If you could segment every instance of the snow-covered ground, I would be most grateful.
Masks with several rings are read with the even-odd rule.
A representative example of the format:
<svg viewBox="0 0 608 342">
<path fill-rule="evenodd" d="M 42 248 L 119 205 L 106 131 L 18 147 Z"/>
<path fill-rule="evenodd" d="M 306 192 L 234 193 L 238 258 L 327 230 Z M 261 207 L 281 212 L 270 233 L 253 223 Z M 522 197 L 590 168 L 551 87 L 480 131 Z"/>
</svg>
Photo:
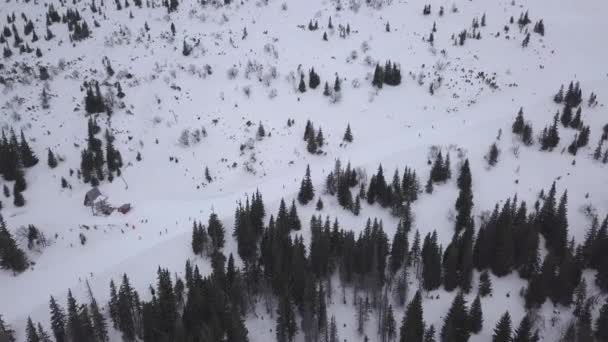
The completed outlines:
<svg viewBox="0 0 608 342">
<path fill-rule="evenodd" d="M 423 1 L 393 1 L 376 10 L 364 4 L 355 12 L 343 0 L 343 11 L 336 11 L 336 1 L 317 0 L 279 2 L 247 1 L 217 8 L 183 0 L 177 12 L 168 15 L 165 7 L 117 10 L 107 1 L 104 19 L 91 12 L 86 1 L 74 5 L 92 28 L 92 37 L 72 46 L 67 37 L 67 25 L 53 24 L 54 40 L 44 41 L 46 0 L 36 4 L 11 1 L 0 4 L 0 19 L 15 11 L 19 27 L 21 11 L 35 22 L 43 57 L 15 54 L 1 61 L 0 75 L 8 79 L 14 63 L 50 66 L 50 109 L 42 109 L 39 98 L 44 82 L 27 75 L 29 83 L 0 84 L 0 127 L 22 129 L 42 162 L 27 171 L 26 207 L 14 208 L 11 198 L 3 199 L 2 214 L 13 232 L 22 225 L 35 224 L 54 242 L 40 253 L 27 252 L 36 265 L 16 277 L 7 271 L 0 271 L 0 312 L 23 340 L 26 317 L 48 324 L 48 301 L 51 294 L 63 304 L 69 287 L 79 299 L 86 299 L 85 279 L 89 282 L 99 302 L 107 302 L 109 281 L 127 273 L 136 289 L 145 295 L 159 265 L 182 275 L 186 258 L 194 259 L 203 272 L 210 272 L 209 260 L 193 256 L 190 246 L 192 220 L 206 220 L 212 211 L 217 213 L 231 235 L 235 204 L 259 188 L 268 213 L 276 213 L 281 198 L 295 199 L 306 165 L 310 165 L 317 194 L 337 158 L 372 174 L 381 163 L 389 180 L 395 168 L 413 167 L 424 183 L 430 168 L 427 162 L 431 145 L 450 149 L 454 174 L 463 156 L 471 160 L 475 216 L 492 209 L 495 203 L 515 195 L 531 204 L 555 179 L 559 193 L 568 188 L 570 233 L 580 243 L 591 221 L 582 209 L 590 203 L 603 218 L 608 210 L 608 166 L 591 158 L 608 115 L 603 103 L 608 89 L 608 49 L 602 36 L 608 29 L 608 2 L 593 0 L 484 1 L 431 1 L 432 15 L 422 16 Z M 122 178 L 99 186 L 112 204 L 132 203 L 134 209 L 126 215 L 114 212 L 110 217 L 93 216 L 82 200 L 90 187 L 68 173 L 80 168 L 80 151 L 86 140 L 83 81 L 107 79 L 101 59 L 106 55 L 116 73 L 109 81 L 120 79 L 125 103 L 106 123 L 106 114 L 98 116 L 99 125 L 114 130 L 125 165 Z M 583 105 L 583 121 L 592 128 L 588 145 L 574 157 L 563 151 L 571 142 L 576 131 L 560 128 L 560 145 L 552 152 L 540 152 L 537 144 L 527 148 L 511 132 L 511 125 L 520 107 L 538 135 L 560 107 L 551 100 L 560 85 L 579 80 L 585 102 L 592 91 L 598 94 L 599 105 L 593 109 Z M 458 192 L 454 179 L 414 203 L 415 225 L 422 235 L 436 229 L 444 247 L 452 238 L 454 205 Z M 508 309 L 516 325 L 525 313 L 519 291 L 526 283 L 514 274 L 493 280 L 494 296 L 483 299 L 484 329 L 470 341 L 487 341 L 498 318 Z M 364 204 L 358 217 L 340 207 L 334 197 L 324 196 L 323 216 L 338 217 L 343 228 L 361 231 L 368 217 L 382 219 L 388 236 L 392 237 L 398 223 L 385 209 Z M 387 59 L 400 64 L 404 81 L 397 87 L 372 88 L 371 79 L 376 61 L 383 65 Z M 425 321 L 439 329 L 455 292 L 435 291 L 441 299 L 423 299 Z M 330 310 L 336 316 L 341 339 L 359 340 L 352 306 L 345 307 L 336 299 Z M 273 340 L 274 322 L 260 308 L 258 317 L 250 313 L 247 322 L 251 342 Z M 324 155 L 309 155 L 302 137 L 307 119 L 323 129 L 327 144 Z M 532 34 L 528 48 L 520 47 L 526 34 L 508 20 L 528 10 L 533 23 L 543 18 L 546 35 Z M 451 39 L 485 12 L 488 24 L 480 29 L 482 40 L 468 39 L 464 46 L 454 46 Z M 562 312 L 556 329 L 548 325 L 542 334 L 545 341 L 555 341 L 570 318 L 569 310 L 546 303 L 543 309 L 548 322 L 555 309 Z M 307 75 L 312 66 L 321 77 L 321 87 L 298 93 L 299 68 Z M 198 143 L 184 148 L 178 141 L 183 130 L 202 128 L 209 134 Z M 335 104 L 322 94 L 325 80 L 332 86 L 337 74 L 342 81 L 341 99 Z M 498 166 L 489 169 L 483 157 L 501 129 Z M 309 242 L 308 219 L 315 213 L 314 202 L 298 209 L 304 228 L 301 232 Z M 47 147 L 65 159 L 56 169 L 49 169 L 46 164 Z M 201 40 L 190 56 L 182 56 L 182 41 Z M 354 143 L 340 146 L 347 123 L 352 127 Z M 260 121 L 271 135 L 259 141 L 254 138 Z M 495 76 L 496 90 L 478 77 L 480 72 Z M 431 95 L 428 86 L 440 74 L 444 84 Z M 351 34 L 339 38 L 338 26 L 350 24 Z M 229 236 L 224 253 L 236 252 L 236 242 Z M 306 30 L 310 19 L 319 21 L 319 31 Z M 426 41 L 435 21 L 434 48 Z M 206 166 L 215 180 L 208 185 L 203 174 Z M 376 339 L 374 319 L 368 325 L 371 340 Z M 60 178 L 65 176 L 72 189 L 61 189 Z M 240 71 L 233 80 L 227 74 L 233 66 Z M 261 67 L 247 75 L 248 62 Z M 80 245 L 79 232 L 86 234 L 87 245 Z M 440 5 L 446 7 L 443 17 L 437 15 Z M 240 145 L 250 143 L 254 148 L 241 150 Z M 330 15 L 335 29 L 326 28 Z M 419 74 L 429 75 L 419 85 Z M 101 27 L 94 27 L 92 18 L 96 18 Z M 470 304 L 475 291 L 466 298 Z M 143 161 L 135 161 L 139 151 Z"/>
</svg>

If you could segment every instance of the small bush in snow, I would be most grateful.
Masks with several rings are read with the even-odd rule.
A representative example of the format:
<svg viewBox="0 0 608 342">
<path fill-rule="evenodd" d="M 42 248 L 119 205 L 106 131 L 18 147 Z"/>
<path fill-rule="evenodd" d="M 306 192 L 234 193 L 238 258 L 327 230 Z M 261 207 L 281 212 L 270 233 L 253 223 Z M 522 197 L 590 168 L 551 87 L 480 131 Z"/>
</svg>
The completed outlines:
<svg viewBox="0 0 608 342">
<path fill-rule="evenodd" d="M 251 94 L 251 88 L 248 84 L 248 86 L 244 86 L 242 89 L 244 94 L 247 98 L 249 98 Z"/>
<path fill-rule="evenodd" d="M 238 75 L 239 71 L 237 67 L 236 69 L 236 66 L 232 66 L 234 67 L 229 68 L 227 72 L 228 78 L 231 80 L 235 79 Z"/>
</svg>

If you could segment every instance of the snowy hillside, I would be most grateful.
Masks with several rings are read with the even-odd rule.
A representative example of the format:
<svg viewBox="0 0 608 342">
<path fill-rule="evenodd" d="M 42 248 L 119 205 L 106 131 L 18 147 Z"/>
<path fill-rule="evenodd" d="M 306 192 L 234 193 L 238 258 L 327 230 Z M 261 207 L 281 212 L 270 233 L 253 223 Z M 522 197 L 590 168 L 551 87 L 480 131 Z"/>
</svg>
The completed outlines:
<svg viewBox="0 0 608 342">
<path fill-rule="evenodd" d="M 608 89 L 608 49 L 604 41 L 608 3 L 600 0 L 476 1 L 324 0 L 282 1 L 91 0 L 10 0 L 0 3 L 0 126 L 3 135 L 0 144 L 0 254 L 0 341 L 10 341 L 11 328 L 17 341 L 45 341 L 40 333 L 27 328 L 29 318 L 59 342 L 56 321 L 48 311 L 51 295 L 68 315 L 68 289 L 79 304 L 80 319 L 61 323 L 69 333 L 65 341 L 104 341 L 103 336 L 75 335 L 75 326 L 88 320 L 92 293 L 107 325 L 109 341 L 327 341 L 420 341 L 433 325 L 436 341 L 501 341 L 499 321 L 508 310 L 513 334 L 526 316 L 542 341 L 608 341 L 608 111 L 605 106 Z M 480 274 L 490 275 L 492 294 L 480 297 L 484 325 L 475 331 L 452 306 L 461 291 L 469 309 L 479 293 Z M 128 300 L 117 324 L 109 284 L 112 279 L 120 293 L 124 273 L 141 301 Z M 282 199 L 288 211 L 294 202 L 302 229 L 280 217 Z M 218 246 L 209 218 L 216 215 L 225 229 L 225 246 Z M 300 187 L 308 166 L 314 193 L 308 200 Z M 201 279 L 191 282 L 185 268 L 187 260 L 200 271 Z M 231 254 L 238 270 L 235 280 L 223 270 Z M 263 197 L 263 218 L 253 207 L 256 191 Z M 421 299 L 424 324 L 414 318 L 416 298 Z M 134 336 L 125 331 L 124 310 L 129 311 Z M 202 222 L 206 242 L 196 241 L 197 222 Z M 168 279 L 182 284 L 182 292 L 164 288 Z M 344 231 L 320 228 L 326 220 Z M 169 271 L 164 281 L 157 278 L 158 267 Z M 470 170 L 470 186 L 460 175 Z M 463 326 L 460 338 L 450 326 Z M 96 333 L 100 321 L 90 314 Z M 403 179 L 407 167 L 416 176 Z M 392 334 L 388 308 L 394 312 Z M 174 316 L 166 312 L 169 297 Z M 379 224 L 366 230 L 368 219 Z M 320 215 L 317 228 L 310 220 Z M 246 246 L 254 250 L 244 258 Z"/>
</svg>

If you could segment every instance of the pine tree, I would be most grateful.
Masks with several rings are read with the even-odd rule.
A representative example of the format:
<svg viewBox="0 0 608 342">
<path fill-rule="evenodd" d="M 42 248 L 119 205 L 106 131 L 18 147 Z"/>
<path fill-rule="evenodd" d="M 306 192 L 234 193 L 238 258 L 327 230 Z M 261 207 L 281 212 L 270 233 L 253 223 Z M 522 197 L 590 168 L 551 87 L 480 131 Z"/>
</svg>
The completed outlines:
<svg viewBox="0 0 608 342">
<path fill-rule="evenodd" d="M 52 342 L 52 340 L 50 336 L 44 329 L 40 323 L 38 323 L 37 326 L 37 332 L 40 342 Z"/>
<path fill-rule="evenodd" d="M 394 316 L 392 305 L 389 305 L 388 309 L 386 310 L 386 314 L 384 318 L 384 325 L 383 330 L 384 328 L 385 335 L 388 341 L 392 341 L 395 339 L 396 335 L 396 322 Z"/>
<path fill-rule="evenodd" d="M 511 342 L 512 327 L 511 320 L 508 310 L 500 319 L 495 328 L 494 333 L 492 338 L 492 342 Z"/>
<path fill-rule="evenodd" d="M 101 312 L 95 298 L 94 297 L 87 281 L 88 292 L 91 299 L 90 306 L 91 318 L 95 340 L 97 342 L 105 342 L 109 341 L 106 319 Z"/>
<path fill-rule="evenodd" d="M 324 138 L 321 127 L 320 129 L 319 127 L 318 133 L 317 131 L 316 142 L 317 146 L 320 148 L 324 146 Z"/>
<path fill-rule="evenodd" d="M 40 339 L 35 326 L 34 325 L 31 319 L 31 317 L 28 317 L 26 328 L 26 334 L 27 342 L 40 342 Z"/>
<path fill-rule="evenodd" d="M 425 331 L 423 342 L 436 342 L 435 335 L 436 333 L 434 325 L 431 324 Z"/>
<path fill-rule="evenodd" d="M 308 136 L 307 141 L 307 151 L 312 154 L 318 153 L 317 152 L 317 142 L 315 138 L 314 134 L 312 134 Z"/>
<path fill-rule="evenodd" d="M 258 126 L 258 130 L 256 134 L 259 140 L 265 137 L 266 135 L 266 133 L 263 125 L 261 121 L 260 121 Z"/>
<path fill-rule="evenodd" d="M 360 196 L 356 196 L 355 202 L 353 206 L 353 214 L 356 216 L 358 216 L 360 212 L 361 208 Z"/>
<path fill-rule="evenodd" d="M 562 124 L 564 127 L 568 127 L 570 124 L 573 118 L 572 107 L 566 104 L 564 107 L 564 108 L 560 117 L 560 120 Z"/>
<path fill-rule="evenodd" d="M 314 198 L 314 187 L 312 183 L 310 173 L 310 168 L 308 164 L 307 166 L 305 176 L 301 183 L 301 186 L 298 195 L 298 200 L 300 204 L 305 205 Z"/>
<path fill-rule="evenodd" d="M 350 124 L 348 124 L 345 132 L 343 137 L 343 141 L 348 142 L 350 142 L 349 143 L 353 141 L 353 136 L 351 131 Z"/>
<path fill-rule="evenodd" d="M 68 294 L 67 302 L 68 301 L 67 311 L 66 330 L 71 341 L 86 341 L 88 340 L 85 334 L 83 323 L 79 314 L 78 306 L 70 290 L 69 289 Z"/>
<path fill-rule="evenodd" d="M 602 342 L 608 341 L 608 301 L 601 307 L 599 315 L 595 323 L 596 330 L 595 331 L 595 335 L 598 340 Z"/>
<path fill-rule="evenodd" d="M 312 68 L 309 73 L 309 87 L 312 89 L 316 89 L 320 83 L 320 79 L 318 75 L 314 70 L 314 68 Z"/>
<path fill-rule="evenodd" d="M 329 87 L 328 82 L 325 82 L 323 94 L 325 96 L 330 96 L 331 94 L 331 92 Z"/>
<path fill-rule="evenodd" d="M 137 294 L 131 286 L 128 278 L 126 274 L 123 274 L 123 279 L 118 294 L 116 306 L 116 312 L 118 324 L 118 328 L 122 333 L 124 340 L 131 341 L 135 341 L 136 331 L 136 314 L 138 309 Z"/>
<path fill-rule="evenodd" d="M 12 328 L 4 322 L 1 315 L 0 316 L 0 341 L 5 342 L 16 342 L 15 334 L 14 330 L 10 329 Z"/>
<path fill-rule="evenodd" d="M 512 342 L 532 342 L 532 323 L 527 313 L 522 319 L 517 329 L 515 330 L 514 335 Z"/>
<path fill-rule="evenodd" d="M 425 324 L 423 317 L 423 311 L 420 291 L 417 291 L 414 297 L 407 307 L 402 323 L 400 331 L 400 342 L 423 342 Z"/>
<path fill-rule="evenodd" d="M 110 282 L 110 297 L 108 305 L 109 309 L 110 318 L 112 319 L 113 324 L 115 328 L 118 328 L 119 323 L 118 308 L 118 297 L 115 284 L 114 283 L 112 279 Z"/>
<path fill-rule="evenodd" d="M 492 294 L 492 285 L 490 277 L 488 272 L 484 270 L 484 271 L 480 273 L 479 280 L 479 286 L 478 293 L 481 297 L 485 297 Z"/>
<path fill-rule="evenodd" d="M 59 304 L 57 304 L 55 300 L 51 295 L 50 300 L 50 304 L 49 304 L 51 316 L 51 326 L 56 342 L 67 342 L 66 325 L 66 317 L 64 311 Z"/>
<path fill-rule="evenodd" d="M 469 313 L 469 328 L 472 334 L 476 334 L 480 332 L 483 326 L 483 315 L 481 303 L 479 294 L 477 295 L 471 306 Z"/>
<path fill-rule="evenodd" d="M 58 164 L 54 154 L 50 148 L 48 150 L 48 165 L 51 169 L 55 168 Z"/>
<path fill-rule="evenodd" d="M 298 88 L 299 92 L 302 93 L 306 92 L 306 85 L 304 81 L 304 76 L 302 75 L 300 79 L 299 85 Z"/>
<path fill-rule="evenodd" d="M 222 249 L 225 243 L 225 230 L 222 222 L 218 218 L 216 213 L 211 213 L 208 222 L 207 230 L 208 234 L 211 239 L 211 245 L 215 251 Z"/>
<path fill-rule="evenodd" d="M 382 88 L 382 87 L 384 83 L 384 71 L 382 67 L 381 68 L 379 64 L 377 64 L 375 69 L 374 74 L 372 81 L 372 85 L 378 88 Z"/>
<path fill-rule="evenodd" d="M 319 197 L 317 202 L 316 205 L 316 210 L 319 211 L 323 210 L 324 205 L 323 204 L 322 198 L 320 197 Z"/>
<path fill-rule="evenodd" d="M 297 209 L 295 203 L 295 201 L 292 201 L 292 204 L 289 211 L 288 217 L 289 225 L 290 229 L 298 231 L 301 230 L 301 222 L 299 218 L 297 213 Z"/>
<path fill-rule="evenodd" d="M 520 108 L 520 109 L 512 126 L 512 132 L 515 134 L 522 135 L 524 130 L 525 123 L 523 113 L 523 108 Z"/>
<path fill-rule="evenodd" d="M 444 320 L 444 324 L 441 333 L 441 340 L 444 342 L 464 342 L 468 341 L 470 334 L 469 328 L 467 323 L 468 319 L 468 315 L 466 306 L 466 302 L 462 293 L 460 291 L 454 299 L 450 308 Z"/>
<path fill-rule="evenodd" d="M 441 253 L 440 248 L 437 243 L 437 235 L 435 231 L 431 234 L 429 233 L 425 238 L 421 253 L 422 259 L 422 284 L 424 289 L 429 291 L 438 288 L 441 284 Z"/>
<path fill-rule="evenodd" d="M 297 325 L 295 320 L 295 316 L 292 305 L 291 301 L 288 295 L 284 294 L 280 297 L 279 304 L 277 311 L 276 328 L 276 338 L 277 342 L 292 342 L 294 338 L 297 331 Z"/>
<path fill-rule="evenodd" d="M 18 273 L 24 271 L 28 266 L 28 260 L 24 252 L 18 247 L 17 243 L 8 229 L 2 215 L 0 213 L 0 268 L 4 269 L 8 269 Z"/>
<path fill-rule="evenodd" d="M 496 143 L 493 143 L 490 147 L 489 151 L 487 155 L 487 160 L 490 167 L 495 166 L 498 160 L 499 152 L 500 154 L 498 147 L 497 149 Z"/>
<path fill-rule="evenodd" d="M 21 163 L 24 167 L 28 168 L 33 166 L 37 164 L 39 160 L 31 149 L 25 138 L 23 131 L 21 131 L 21 140 L 19 146 L 19 155 Z"/>
</svg>

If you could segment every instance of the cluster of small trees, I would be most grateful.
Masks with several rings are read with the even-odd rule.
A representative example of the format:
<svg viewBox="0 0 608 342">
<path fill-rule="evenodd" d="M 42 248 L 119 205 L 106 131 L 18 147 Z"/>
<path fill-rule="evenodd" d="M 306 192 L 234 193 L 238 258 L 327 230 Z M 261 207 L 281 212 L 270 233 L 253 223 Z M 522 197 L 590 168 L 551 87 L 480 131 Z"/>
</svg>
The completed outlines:
<svg viewBox="0 0 608 342">
<path fill-rule="evenodd" d="M 262 197 L 258 190 L 251 197 L 251 203 L 248 196 L 245 201 L 245 205 L 239 203 L 236 209 L 233 236 L 237 242 L 238 250 L 238 254 L 246 265 L 254 265 L 258 256 L 257 251 L 257 247 L 263 232 L 264 226 L 263 219 L 265 215 L 265 210 Z M 294 215 L 298 214 L 294 210 Z"/>
<path fill-rule="evenodd" d="M 535 23 L 533 30 L 533 32 L 540 34 L 542 36 L 544 36 L 545 32 L 545 29 L 544 24 L 542 19 Z"/>
<path fill-rule="evenodd" d="M 348 163 L 345 169 L 343 168 L 340 160 L 338 159 L 335 163 L 334 170 L 329 173 L 325 182 L 325 189 L 326 193 L 337 196 L 338 202 L 343 208 L 351 211 L 358 216 L 361 208 L 360 197 L 362 196 L 358 195 L 353 201 L 353 197 L 350 188 L 354 187 L 358 184 L 359 176 L 355 170 L 351 168 L 350 162 Z"/>
<path fill-rule="evenodd" d="M 533 144 L 533 131 L 532 126 L 529 122 L 525 122 L 523 112 L 523 108 L 520 109 L 512 126 L 512 132 L 520 137 L 525 145 L 529 146 Z"/>
<path fill-rule="evenodd" d="M 104 164 L 107 164 L 107 176 L 109 181 L 114 180 L 114 175 L 121 176 L 121 168 L 123 164 L 121 154 L 114 146 L 114 136 L 107 129 L 104 135 L 106 142 L 105 151 L 105 159 L 101 140 L 95 136 L 100 132 L 100 128 L 95 120 L 91 117 L 88 122 L 88 129 L 87 148 L 81 152 L 81 168 L 80 170 L 84 183 L 90 183 L 94 186 L 98 185 L 100 181 L 105 180 L 105 175 Z"/>
<path fill-rule="evenodd" d="M 85 82 L 86 93 L 85 100 L 85 109 L 88 114 L 101 113 L 105 112 L 107 108 L 103 97 L 100 90 L 99 83 L 96 81 Z"/>
<path fill-rule="evenodd" d="M 324 139 L 321 127 L 316 133 L 312 121 L 308 120 L 305 128 L 303 140 L 307 142 L 307 151 L 312 154 L 320 154 L 324 151 L 321 150 L 325 143 L 325 139 Z"/>
<path fill-rule="evenodd" d="M 16 241 L 11 233 L 8 229 L 2 215 L 0 213 L 0 268 L 11 270 L 18 273 L 24 271 L 29 265 L 28 259 L 25 253 L 18 246 Z"/>
<path fill-rule="evenodd" d="M 608 124 L 607 124 L 603 127 L 603 131 L 596 148 L 594 151 L 593 155 L 593 159 L 599 161 L 601 157 L 604 164 L 608 163 L 608 148 L 604 153 L 602 158 L 602 150 L 603 144 L 605 140 L 608 140 Z"/>
<path fill-rule="evenodd" d="M 23 197 L 22 192 L 26 189 L 27 185 L 25 177 L 24 168 L 30 168 L 37 164 L 39 160 L 31 149 L 23 132 L 21 130 L 20 140 L 18 140 L 16 134 L 12 128 L 8 139 L 5 132 L 6 131 L 2 130 L 2 138 L 0 142 L 0 175 L 7 181 L 15 181 L 13 184 L 13 202 L 15 206 L 20 207 L 26 204 Z M 5 195 L 9 197 L 8 189 L 5 184 Z"/>
<path fill-rule="evenodd" d="M 423 11 L 423 15 L 430 15 L 431 13 L 431 5 L 429 4 L 425 5 L 424 4 Z"/>
<path fill-rule="evenodd" d="M 364 197 L 370 205 L 377 202 L 384 208 L 390 208 L 392 214 L 398 217 L 410 214 L 410 203 L 416 201 L 420 190 L 420 185 L 415 170 L 405 167 L 402 179 L 399 175 L 399 171 L 396 169 L 393 175 L 392 183 L 388 184 L 384 178 L 382 166 L 380 165 L 376 174 L 370 178 L 369 187 Z"/>
<path fill-rule="evenodd" d="M 560 139 L 558 127 L 558 114 L 556 114 L 553 119 L 553 123 L 545 127 L 539 137 L 540 149 L 543 151 L 550 151 L 554 149 L 559 143 Z"/>
<path fill-rule="evenodd" d="M 21 16 L 24 22 L 23 33 L 24 37 L 21 36 L 15 24 L 16 22 L 16 17 L 14 11 L 11 15 L 7 15 L 7 24 L 0 33 L 0 44 L 4 44 L 3 53 L 3 58 L 10 58 L 13 54 L 8 42 L 11 37 L 13 38 L 12 46 L 18 50 L 20 54 L 34 52 L 34 49 L 30 47 L 29 42 L 24 42 L 24 40 L 27 36 L 31 36 L 31 43 L 38 42 L 39 38 L 35 30 L 34 22 L 23 13 Z M 36 47 L 36 56 L 41 58 L 42 54 L 40 49 Z"/>
<path fill-rule="evenodd" d="M 392 86 L 398 86 L 401 82 L 401 71 L 397 64 L 387 61 L 384 67 L 377 64 L 375 69 L 372 81 L 372 85 L 378 88 L 382 88 L 383 84 L 391 85 Z"/>
<path fill-rule="evenodd" d="M 449 151 L 444 161 L 444 158 L 440 149 L 435 155 L 435 159 L 432 165 L 429 178 L 425 187 L 425 191 L 429 194 L 433 192 L 433 183 L 442 183 L 446 181 L 451 178 L 451 167 Z"/>
</svg>

